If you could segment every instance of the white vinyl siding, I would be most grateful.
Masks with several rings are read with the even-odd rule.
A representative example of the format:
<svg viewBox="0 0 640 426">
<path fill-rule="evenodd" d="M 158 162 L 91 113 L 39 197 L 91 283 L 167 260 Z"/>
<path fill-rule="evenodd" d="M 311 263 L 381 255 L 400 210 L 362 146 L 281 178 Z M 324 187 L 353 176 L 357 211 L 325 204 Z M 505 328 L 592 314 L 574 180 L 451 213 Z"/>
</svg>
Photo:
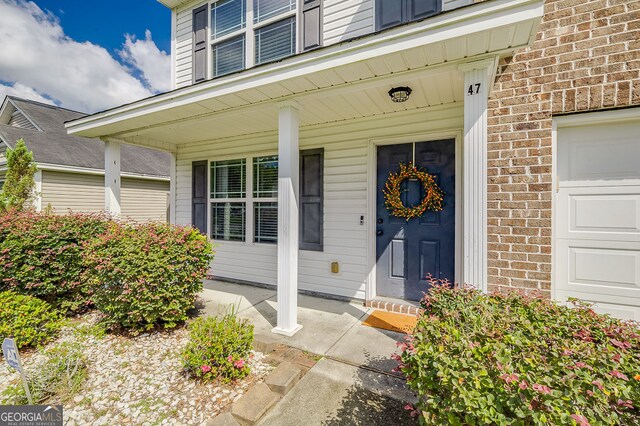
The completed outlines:
<svg viewBox="0 0 640 426">
<path fill-rule="evenodd" d="M 176 23 L 176 53 L 175 64 L 176 70 L 175 74 L 176 82 L 176 88 L 188 86 L 192 84 L 192 52 L 193 48 L 192 43 L 193 9 L 194 9 L 206 3 L 201 1 L 199 2 L 190 4 L 186 7 L 177 10 Z"/>
<path fill-rule="evenodd" d="M 352 38 L 368 34 L 374 31 L 374 0 L 324 0 L 323 11 L 323 20 L 324 46 L 329 45 Z"/>
<path fill-rule="evenodd" d="M 301 128 L 300 137 L 300 149 L 324 148 L 324 248 L 323 252 L 311 251 L 300 251 L 299 274 L 299 285 L 301 289 L 349 297 L 364 298 L 368 270 L 367 263 L 368 245 L 375 242 L 369 239 L 367 231 L 368 216 L 368 147 L 370 138 L 387 138 L 395 136 L 445 130 L 460 129 L 463 123 L 462 108 L 455 106 L 428 111 L 416 111 L 334 124 Z M 206 160 L 223 160 L 249 156 L 259 156 L 277 152 L 277 133 L 269 133 L 253 136 L 195 143 L 180 146 L 177 154 L 176 207 L 177 223 L 189 224 L 191 220 L 191 169 L 193 161 Z M 275 285 L 277 272 L 277 245 L 230 242 L 218 242 L 211 273 L 218 277 Z M 330 262 L 340 262 L 340 274 L 330 273 Z M 365 225 L 360 224 L 360 216 L 365 216 Z"/>
<path fill-rule="evenodd" d="M 322 37 L 323 45 L 326 46 L 369 34 L 375 32 L 375 0 L 323 0 L 322 11 Z M 175 82 L 178 89 L 192 84 L 192 11 L 206 3 L 202 1 L 198 1 L 183 5 L 176 9 L 175 72 Z M 442 10 L 446 11 L 472 4 L 474 0 L 442 0 Z M 302 27 L 299 22 L 295 22 L 296 32 L 299 33 Z M 246 60 L 243 66 L 251 67 L 251 63 Z M 209 67 L 212 65 L 211 50 L 209 56 Z M 250 48 L 250 44 L 245 38 L 245 45 Z M 251 52 L 245 56 L 250 57 L 256 56 Z M 250 36 L 253 32 L 246 34 Z"/>
<path fill-rule="evenodd" d="M 43 170 L 41 198 L 43 210 L 50 207 L 56 212 L 62 214 L 70 212 L 98 213 L 104 211 L 104 176 L 87 174 L 51 171 Z M 122 204 L 122 217 L 138 222 L 167 220 L 167 205 L 169 186 L 169 182 L 130 178 L 122 178 L 121 200 Z"/>
<path fill-rule="evenodd" d="M 443 1 L 442 6 L 442 11 L 446 11 L 462 7 L 468 5 L 473 4 L 473 0 L 441 0 Z"/>
</svg>

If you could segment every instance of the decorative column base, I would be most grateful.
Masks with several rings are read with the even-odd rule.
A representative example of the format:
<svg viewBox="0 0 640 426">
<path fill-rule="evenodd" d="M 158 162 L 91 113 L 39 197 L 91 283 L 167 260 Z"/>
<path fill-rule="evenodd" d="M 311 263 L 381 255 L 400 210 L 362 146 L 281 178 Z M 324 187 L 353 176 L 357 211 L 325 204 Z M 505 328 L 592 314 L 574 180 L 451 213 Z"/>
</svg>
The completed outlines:
<svg viewBox="0 0 640 426">
<path fill-rule="evenodd" d="M 296 334 L 299 330 L 303 328 L 303 326 L 298 324 L 297 326 L 290 330 L 283 329 L 278 327 L 273 328 L 271 331 L 272 333 L 287 336 L 287 337 L 291 337 Z"/>
</svg>

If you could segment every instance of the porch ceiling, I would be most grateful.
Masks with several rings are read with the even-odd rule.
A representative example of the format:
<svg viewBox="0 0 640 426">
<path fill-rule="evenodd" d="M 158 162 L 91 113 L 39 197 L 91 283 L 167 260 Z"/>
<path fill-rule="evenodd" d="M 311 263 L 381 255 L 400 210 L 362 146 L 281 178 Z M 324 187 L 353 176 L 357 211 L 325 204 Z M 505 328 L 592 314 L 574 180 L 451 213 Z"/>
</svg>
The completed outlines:
<svg viewBox="0 0 640 426">
<path fill-rule="evenodd" d="M 275 63 L 181 89 L 67 123 L 68 133 L 89 137 L 115 138 L 130 143 L 171 149 L 180 144 L 246 134 L 277 130 L 277 103 L 293 99 L 301 105 L 300 125 L 304 126 L 463 101 L 463 80 L 457 69 L 458 64 L 492 56 L 507 55 L 532 42 L 542 13 L 543 0 L 495 0 L 467 7 L 389 31 L 303 54 Z M 390 88 L 406 85 L 414 90 L 408 102 L 392 103 L 387 93 Z"/>
<path fill-rule="evenodd" d="M 429 77 L 414 76 L 410 78 L 395 77 L 392 84 L 382 82 L 376 85 L 354 84 L 339 91 L 318 92 L 295 100 L 300 106 L 300 125 L 304 126 L 341 121 L 360 117 L 379 116 L 390 113 L 462 101 L 463 97 L 463 80 L 457 70 L 445 69 L 438 73 L 428 73 Z M 271 103 L 232 108 L 218 113 L 197 115 L 150 126 L 136 131 L 117 134 L 113 136 L 134 143 L 172 142 L 177 140 L 179 144 L 266 132 L 276 131 L 278 124 L 278 109 Z M 413 91 L 408 101 L 403 103 L 393 103 L 387 93 L 393 86 L 409 86 Z M 207 101 L 197 103 L 205 109 L 212 105 Z M 217 99 L 212 99 L 210 103 L 218 103 Z"/>
</svg>

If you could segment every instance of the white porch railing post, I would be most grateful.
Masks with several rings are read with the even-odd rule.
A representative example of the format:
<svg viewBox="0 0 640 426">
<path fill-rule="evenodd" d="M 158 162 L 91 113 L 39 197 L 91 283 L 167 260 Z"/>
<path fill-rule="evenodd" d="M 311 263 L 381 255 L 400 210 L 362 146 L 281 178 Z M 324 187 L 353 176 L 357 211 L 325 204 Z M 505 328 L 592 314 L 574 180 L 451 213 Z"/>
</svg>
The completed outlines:
<svg viewBox="0 0 640 426">
<path fill-rule="evenodd" d="M 107 140 L 105 142 L 105 212 L 115 217 L 121 216 L 121 159 L 120 150 L 121 146 L 119 142 Z"/>
<path fill-rule="evenodd" d="M 464 122 L 463 167 L 463 283 L 475 286 L 483 291 L 487 291 L 487 140 L 487 111 L 491 80 L 497 65 L 494 59 L 460 65 L 460 70 L 464 75 Z"/>
<path fill-rule="evenodd" d="M 296 103 L 285 103 L 280 106 L 279 114 L 278 171 L 278 233 L 277 298 L 277 325 L 271 332 L 288 336 L 293 335 L 303 327 L 297 323 L 298 271 L 298 192 L 299 170 L 299 113 Z"/>
</svg>

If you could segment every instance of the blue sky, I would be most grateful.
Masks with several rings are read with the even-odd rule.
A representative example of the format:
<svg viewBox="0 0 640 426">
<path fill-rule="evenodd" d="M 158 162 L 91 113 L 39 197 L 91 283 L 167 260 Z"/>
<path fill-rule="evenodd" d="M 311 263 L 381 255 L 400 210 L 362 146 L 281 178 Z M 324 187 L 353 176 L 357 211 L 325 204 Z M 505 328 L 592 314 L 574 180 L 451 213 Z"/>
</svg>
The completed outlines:
<svg viewBox="0 0 640 426">
<path fill-rule="evenodd" d="M 170 90 L 170 46 L 171 12 L 155 0 L 111 0 L 93 1 L 71 0 L 0 0 L 0 100 L 6 94 L 45 102 L 88 113 L 110 108 Z"/>
<path fill-rule="evenodd" d="M 77 41 L 90 41 L 113 51 L 120 48 L 125 34 L 135 34 L 141 37 L 148 28 L 152 33 L 154 40 L 160 49 L 169 52 L 170 46 L 171 15 L 170 10 L 155 0 L 104 0 L 100 1 L 66 0 L 36 0 L 35 3 L 58 16 L 66 34 Z"/>
</svg>

